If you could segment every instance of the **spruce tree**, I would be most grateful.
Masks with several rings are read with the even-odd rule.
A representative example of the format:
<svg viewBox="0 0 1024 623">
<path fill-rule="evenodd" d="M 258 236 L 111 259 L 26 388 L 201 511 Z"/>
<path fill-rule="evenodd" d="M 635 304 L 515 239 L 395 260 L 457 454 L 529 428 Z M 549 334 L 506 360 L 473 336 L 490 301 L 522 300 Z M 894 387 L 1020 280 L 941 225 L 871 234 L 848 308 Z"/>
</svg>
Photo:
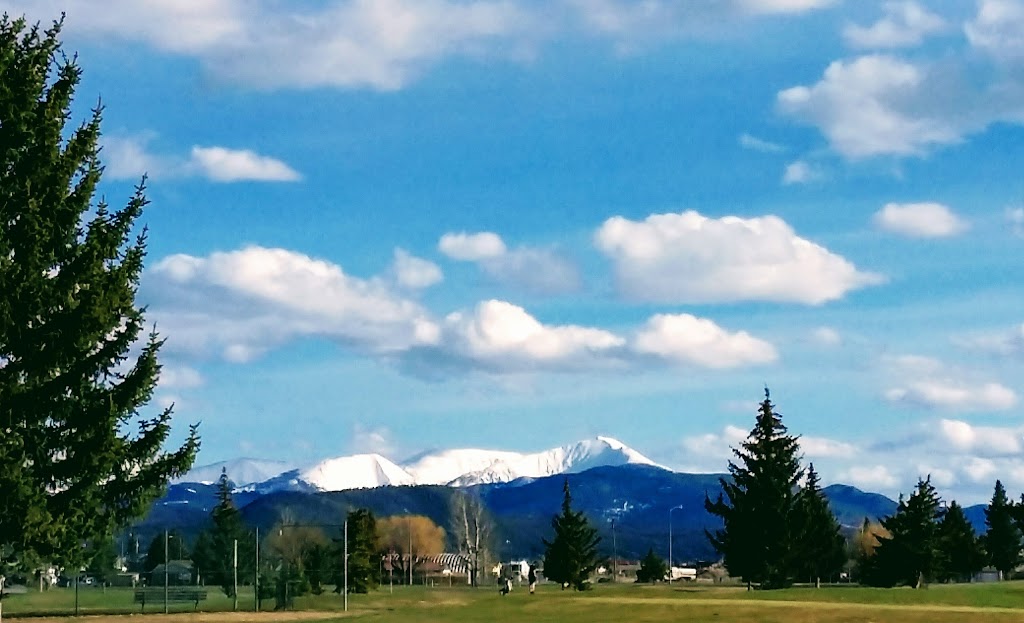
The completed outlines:
<svg viewBox="0 0 1024 623">
<path fill-rule="evenodd" d="M 712 533 L 704 531 L 710 542 L 723 557 L 726 568 L 733 577 L 741 577 L 749 586 L 754 582 L 762 588 L 778 588 L 790 585 L 798 569 L 799 528 L 796 487 L 803 473 L 799 463 L 797 438 L 789 435 L 770 399 L 769 389 L 765 387 L 765 398 L 760 406 L 755 425 L 747 439 L 733 453 L 739 462 L 729 461 L 730 479 L 720 479 L 722 491 L 715 502 L 706 497 L 705 509 L 722 519 L 725 527 Z"/>
<path fill-rule="evenodd" d="M 544 539 L 545 552 L 543 564 L 544 576 L 564 586 L 568 585 L 579 591 L 586 590 L 590 587 L 589 578 L 598 565 L 597 547 L 601 539 L 582 511 L 572 511 L 569 483 L 566 478 L 563 488 L 563 500 L 560 513 L 553 518 L 551 524 L 555 534 L 551 541 Z"/>
<path fill-rule="evenodd" d="M 953 500 L 939 522 L 938 531 L 941 550 L 944 554 L 941 578 L 946 581 L 952 580 L 960 582 L 969 581 L 974 574 L 983 568 L 985 557 L 981 542 L 960 506 Z"/>
<path fill-rule="evenodd" d="M 798 560 L 800 577 L 812 578 L 816 586 L 820 586 L 820 578 L 839 574 L 846 561 L 846 542 L 840 532 L 840 526 L 825 497 L 819 486 L 820 479 L 812 463 L 808 467 L 805 484 L 798 496 L 799 540 L 800 555 Z"/>
<path fill-rule="evenodd" d="M 218 502 L 211 512 L 211 525 L 196 542 L 194 560 L 197 571 L 209 584 L 220 585 L 227 596 L 234 596 L 234 567 L 235 543 L 237 540 L 238 556 L 238 576 L 241 582 L 253 576 L 253 553 L 255 545 L 253 537 L 245 526 L 239 511 L 234 505 L 231 489 L 231 482 L 223 470 L 217 484 L 217 496 Z"/>
<path fill-rule="evenodd" d="M 93 202 L 102 171 L 99 155 L 100 106 L 78 128 L 69 127 L 73 95 L 82 75 L 79 66 L 60 51 L 60 22 L 44 30 L 3 14 L 0 23 L 0 294 L 0 550 L 24 557 L 32 555 L 70 566 L 86 562 L 84 545 L 111 534 L 145 512 L 171 479 L 190 468 L 199 445 L 195 427 L 182 447 L 166 453 L 162 448 L 171 430 L 171 410 L 146 412 L 159 374 L 158 355 L 162 342 L 154 332 L 141 340 L 145 317 L 135 298 L 145 254 L 145 232 L 133 237 L 133 229 L 147 201 L 141 184 L 123 208 L 112 210 L 103 200 Z"/>
<path fill-rule="evenodd" d="M 369 509 L 358 509 L 348 513 L 348 589 L 350 593 L 367 593 L 370 589 L 378 587 L 381 550 L 378 544 L 376 518 Z M 339 564 L 332 564 L 333 576 L 336 586 L 336 592 L 341 593 L 343 585 L 343 570 L 344 553 L 342 549 L 344 544 L 343 539 L 337 539 L 333 558 Z"/>
<path fill-rule="evenodd" d="M 943 557 L 938 529 L 938 521 L 940 517 L 940 500 L 929 478 L 918 481 L 916 489 L 906 501 L 901 497 L 895 514 L 883 520 L 882 524 L 891 535 L 878 537 L 879 545 L 874 556 L 875 576 L 868 579 L 868 583 L 881 586 L 891 586 L 902 584 L 919 588 L 937 577 L 941 571 Z"/>
<path fill-rule="evenodd" d="M 1008 499 L 1001 481 L 996 480 L 992 499 L 985 511 L 987 531 L 984 537 L 984 544 L 990 563 L 999 571 L 1002 578 L 1006 579 L 1021 561 L 1021 533 L 1014 520 L 1012 507 Z"/>
</svg>

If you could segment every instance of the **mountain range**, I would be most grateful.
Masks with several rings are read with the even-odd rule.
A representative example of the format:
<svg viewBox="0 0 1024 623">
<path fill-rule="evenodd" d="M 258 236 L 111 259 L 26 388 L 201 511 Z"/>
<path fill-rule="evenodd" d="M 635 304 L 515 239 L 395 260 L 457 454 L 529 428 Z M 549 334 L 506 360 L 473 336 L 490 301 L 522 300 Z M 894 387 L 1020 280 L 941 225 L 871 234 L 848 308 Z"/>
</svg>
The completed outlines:
<svg viewBox="0 0 1024 623">
<path fill-rule="evenodd" d="M 703 532 L 721 527 L 719 519 L 704 510 L 705 497 L 716 498 L 721 490 L 719 479 L 728 475 L 675 473 L 613 438 L 599 437 L 537 453 L 460 449 L 424 453 L 397 464 L 378 454 L 336 457 L 300 469 L 275 461 L 240 459 L 199 467 L 175 481 L 142 521 L 132 529 L 143 540 L 164 529 L 175 529 L 192 536 L 205 526 L 216 500 L 216 481 L 223 469 L 233 484 L 234 501 L 248 524 L 267 530 L 285 518 L 296 523 L 335 525 L 353 508 L 368 508 L 378 516 L 424 514 L 443 527 L 450 526 L 450 500 L 461 489 L 481 498 L 494 520 L 496 535 L 494 546 L 498 555 L 536 558 L 542 554 L 541 538 L 548 536 L 551 517 L 559 511 L 563 482 L 569 481 L 575 509 L 584 511 L 598 529 L 607 555 L 638 559 L 650 548 L 666 556 L 670 526 L 677 561 L 715 558 Z M 851 532 L 867 518 L 876 520 L 894 513 L 896 502 L 882 495 L 835 483 L 823 490 L 845 531 Z M 984 531 L 984 505 L 964 509 L 977 532 Z"/>
</svg>

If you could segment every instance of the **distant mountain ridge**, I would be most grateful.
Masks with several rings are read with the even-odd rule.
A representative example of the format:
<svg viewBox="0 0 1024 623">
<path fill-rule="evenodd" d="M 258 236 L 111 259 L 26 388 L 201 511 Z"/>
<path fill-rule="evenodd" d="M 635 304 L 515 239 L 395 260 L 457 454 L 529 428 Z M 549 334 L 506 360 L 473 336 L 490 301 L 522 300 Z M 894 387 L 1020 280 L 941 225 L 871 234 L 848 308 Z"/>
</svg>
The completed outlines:
<svg viewBox="0 0 1024 623">
<path fill-rule="evenodd" d="M 636 464 L 663 468 L 639 452 L 610 437 L 599 436 L 572 444 L 534 453 L 521 453 L 497 450 L 466 449 L 446 450 L 422 454 L 401 466 L 378 454 L 363 454 L 327 459 L 308 467 L 296 469 L 279 462 L 242 459 L 221 462 L 196 468 L 177 480 L 175 484 L 192 483 L 207 484 L 217 481 L 223 468 L 236 488 L 265 494 L 277 491 L 337 491 L 388 486 L 421 485 L 444 485 L 464 487 L 487 483 L 503 483 L 569 473 L 576 473 L 596 467 Z"/>
</svg>

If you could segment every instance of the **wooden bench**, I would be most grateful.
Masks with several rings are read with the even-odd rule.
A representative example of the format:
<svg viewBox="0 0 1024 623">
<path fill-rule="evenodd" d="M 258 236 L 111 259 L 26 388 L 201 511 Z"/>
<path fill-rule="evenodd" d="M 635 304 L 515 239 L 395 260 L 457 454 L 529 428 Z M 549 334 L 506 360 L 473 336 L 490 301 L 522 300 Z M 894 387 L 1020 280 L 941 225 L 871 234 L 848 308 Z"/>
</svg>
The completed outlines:
<svg viewBox="0 0 1024 623">
<path fill-rule="evenodd" d="M 166 598 L 168 602 L 194 602 L 194 608 L 197 609 L 199 602 L 207 598 L 207 589 L 194 586 L 169 586 L 166 590 Z M 140 603 L 143 612 L 147 603 L 162 604 L 165 598 L 165 587 L 146 587 L 135 589 L 134 598 L 135 603 Z"/>
</svg>

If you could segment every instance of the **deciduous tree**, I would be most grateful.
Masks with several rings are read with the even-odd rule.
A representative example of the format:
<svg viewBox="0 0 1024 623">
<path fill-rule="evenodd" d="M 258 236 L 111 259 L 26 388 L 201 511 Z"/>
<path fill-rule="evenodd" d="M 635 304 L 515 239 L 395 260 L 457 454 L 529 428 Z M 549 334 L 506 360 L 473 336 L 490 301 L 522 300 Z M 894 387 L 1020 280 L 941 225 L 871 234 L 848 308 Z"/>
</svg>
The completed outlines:
<svg viewBox="0 0 1024 623">
<path fill-rule="evenodd" d="M 105 537 L 142 515 L 171 479 L 189 469 L 200 444 L 194 427 L 182 447 L 166 452 L 163 445 L 171 431 L 171 409 L 147 410 L 161 369 L 157 357 L 163 341 L 154 333 L 144 338 L 144 311 L 135 301 L 146 248 L 145 232 L 135 235 L 135 225 L 147 203 L 142 185 L 120 210 L 93 199 L 103 171 L 99 150 L 101 109 L 98 105 L 81 125 L 71 128 L 72 100 L 82 75 L 76 59 L 62 54 L 59 22 L 45 30 L 4 14 L 0 22 L 0 307 L 0 550 L 24 556 L 30 553 L 74 567 L 87 561 L 85 544 Z"/>
<path fill-rule="evenodd" d="M 379 545 L 391 558 L 395 574 L 400 576 L 399 581 L 411 582 L 411 573 L 427 557 L 435 556 L 444 552 L 446 538 L 444 529 L 434 523 L 429 517 L 416 515 L 384 517 L 377 522 Z"/>
</svg>

